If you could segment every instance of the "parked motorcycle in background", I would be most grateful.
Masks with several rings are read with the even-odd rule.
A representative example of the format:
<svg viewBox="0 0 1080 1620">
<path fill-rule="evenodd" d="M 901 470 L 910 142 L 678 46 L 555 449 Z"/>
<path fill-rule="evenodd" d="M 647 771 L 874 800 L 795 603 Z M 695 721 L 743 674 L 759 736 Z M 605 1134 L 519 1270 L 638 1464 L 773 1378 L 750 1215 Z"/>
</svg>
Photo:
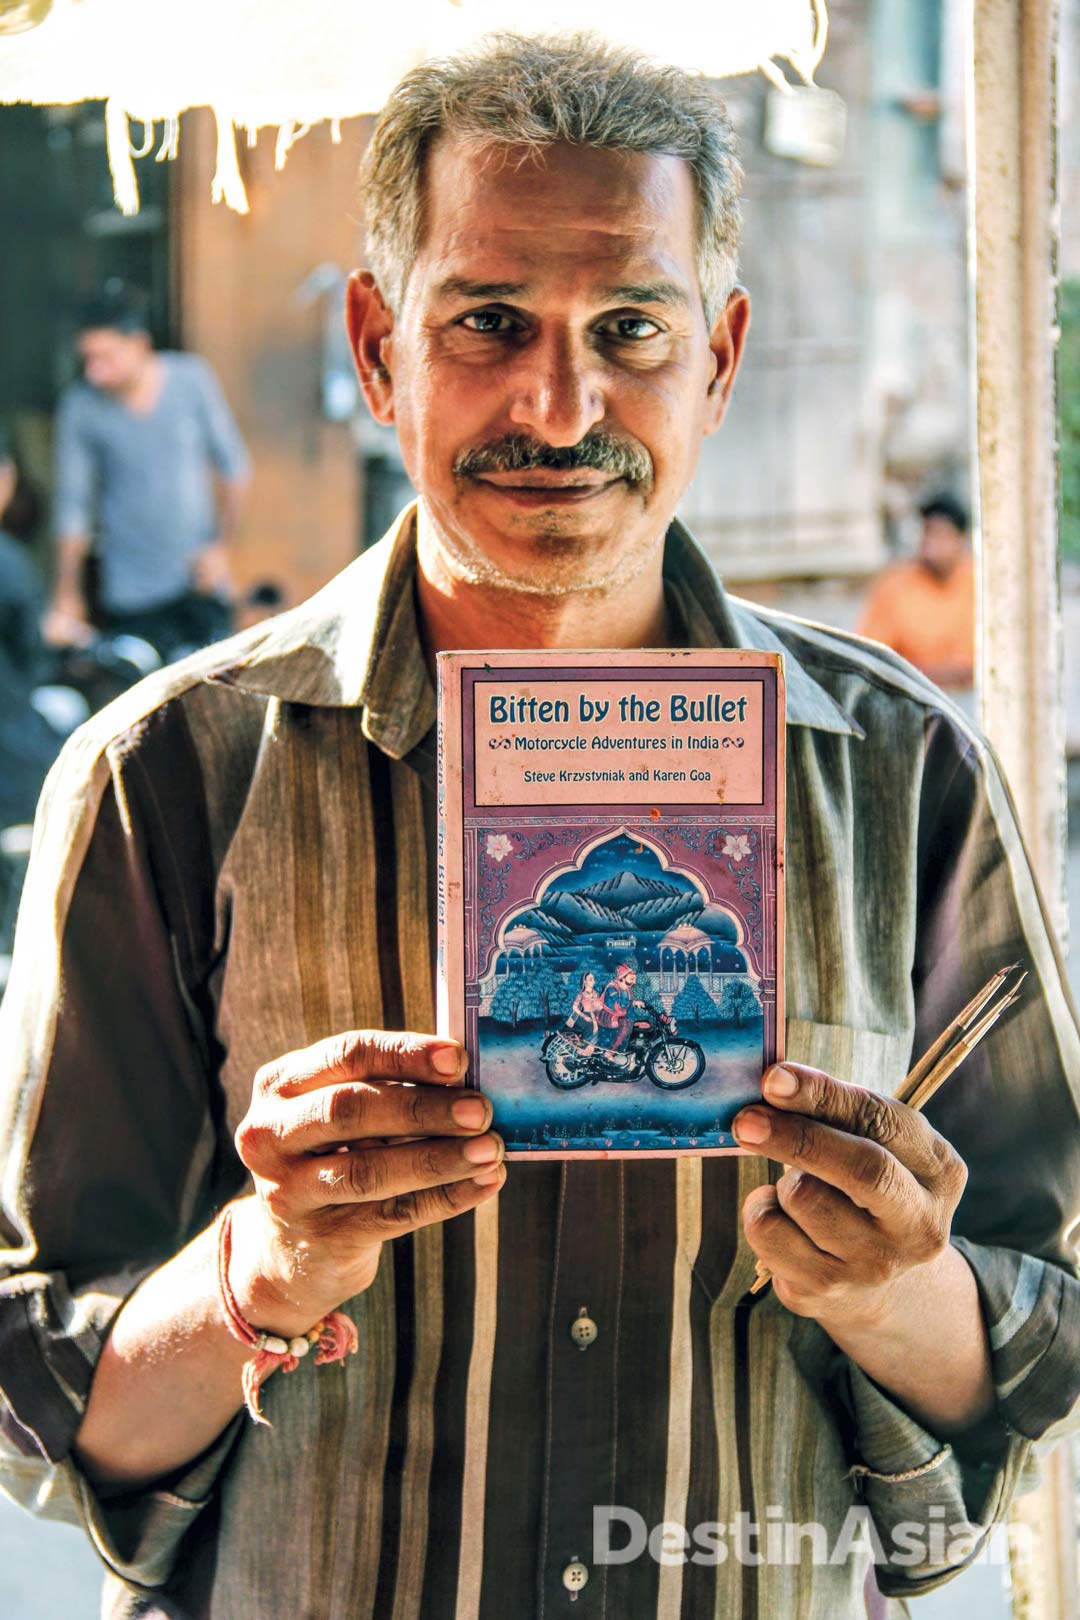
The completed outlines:
<svg viewBox="0 0 1080 1620">
<path fill-rule="evenodd" d="M 0 694 L 0 996 L 7 987 L 16 921 L 31 846 L 34 811 L 45 777 L 68 736 L 86 719 L 162 664 L 151 644 L 134 637 L 97 635 L 84 645 L 51 649 L 45 655 L 37 686 Z"/>
</svg>

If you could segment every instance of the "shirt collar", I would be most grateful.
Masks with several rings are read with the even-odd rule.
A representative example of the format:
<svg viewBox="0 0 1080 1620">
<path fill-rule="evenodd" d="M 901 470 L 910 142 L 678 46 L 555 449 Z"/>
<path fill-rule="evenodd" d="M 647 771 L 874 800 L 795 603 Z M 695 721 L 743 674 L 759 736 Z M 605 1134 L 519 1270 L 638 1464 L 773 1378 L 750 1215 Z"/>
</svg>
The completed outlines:
<svg viewBox="0 0 1080 1620">
<path fill-rule="evenodd" d="M 364 734 L 392 758 L 403 758 L 426 737 L 436 718 L 435 694 L 423 654 L 415 602 L 416 505 L 412 504 L 396 519 L 387 534 L 307 601 L 226 643 L 227 658 L 211 667 L 206 677 L 244 690 L 303 705 L 361 707 Z M 805 668 L 756 607 L 725 592 L 705 554 L 678 520 L 670 526 L 665 543 L 664 576 L 686 619 L 692 645 L 753 649 L 784 654 L 788 723 L 854 736 L 862 735 L 859 727 Z"/>
<path fill-rule="evenodd" d="M 664 565 L 664 579 L 678 589 L 690 632 L 691 644 L 783 654 L 786 692 L 786 717 L 788 723 L 860 738 L 864 735 L 862 729 L 810 672 L 770 623 L 769 611 L 725 591 L 711 563 L 687 529 L 676 518 L 667 532 Z"/>
</svg>

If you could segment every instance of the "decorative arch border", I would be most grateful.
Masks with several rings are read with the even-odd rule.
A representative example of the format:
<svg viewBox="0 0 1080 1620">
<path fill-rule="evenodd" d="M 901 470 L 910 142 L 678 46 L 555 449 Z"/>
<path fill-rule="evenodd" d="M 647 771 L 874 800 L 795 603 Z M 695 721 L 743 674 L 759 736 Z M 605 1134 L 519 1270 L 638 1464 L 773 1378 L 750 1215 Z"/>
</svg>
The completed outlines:
<svg viewBox="0 0 1080 1620">
<path fill-rule="evenodd" d="M 673 871 L 690 881 L 701 896 L 704 904 L 717 906 L 731 918 L 736 928 L 735 946 L 743 951 L 745 960 L 748 948 L 744 947 L 746 928 L 743 918 L 730 904 L 719 901 L 709 890 L 701 876 L 681 866 L 669 857 L 668 852 L 645 832 L 623 824 L 586 838 L 577 846 L 570 860 L 548 870 L 533 890 L 531 898 L 514 903 L 496 925 L 483 972 L 478 975 L 478 982 L 485 982 L 494 975 L 496 960 L 505 947 L 505 932 L 513 926 L 515 917 L 537 907 L 542 896 L 558 878 L 581 869 L 590 854 L 602 845 L 624 835 L 647 847 L 656 856 L 662 871 Z"/>
</svg>

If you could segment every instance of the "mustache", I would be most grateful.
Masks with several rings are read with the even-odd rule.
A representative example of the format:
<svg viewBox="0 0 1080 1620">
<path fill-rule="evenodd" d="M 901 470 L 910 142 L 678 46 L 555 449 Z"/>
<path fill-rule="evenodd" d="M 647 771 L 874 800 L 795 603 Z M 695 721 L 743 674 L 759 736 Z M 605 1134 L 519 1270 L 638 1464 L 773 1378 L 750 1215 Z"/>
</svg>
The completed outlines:
<svg viewBox="0 0 1080 1620">
<path fill-rule="evenodd" d="M 642 445 L 618 439 L 601 429 L 592 429 L 575 446 L 555 447 L 524 434 L 511 434 L 461 453 L 455 460 L 453 470 L 457 478 L 474 479 L 487 473 L 544 469 L 566 471 L 581 469 L 598 470 L 624 479 L 633 486 L 646 484 L 652 481 L 653 467 L 651 457 Z"/>
</svg>

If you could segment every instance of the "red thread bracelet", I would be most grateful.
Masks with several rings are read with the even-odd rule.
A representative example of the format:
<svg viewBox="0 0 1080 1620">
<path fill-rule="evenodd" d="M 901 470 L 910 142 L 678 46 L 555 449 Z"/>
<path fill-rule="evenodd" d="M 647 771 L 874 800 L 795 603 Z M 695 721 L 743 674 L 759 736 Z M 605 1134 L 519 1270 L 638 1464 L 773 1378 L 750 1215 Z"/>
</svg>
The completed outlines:
<svg viewBox="0 0 1080 1620">
<path fill-rule="evenodd" d="M 254 1329 L 245 1319 L 239 1309 L 229 1281 L 228 1273 L 231 1256 L 231 1227 L 233 1210 L 230 1204 L 222 1213 L 219 1224 L 218 1249 L 218 1273 L 219 1295 L 225 1320 L 233 1337 L 255 1351 L 242 1370 L 242 1386 L 245 1404 L 253 1420 L 266 1426 L 272 1426 L 261 1410 L 259 1402 L 260 1385 L 268 1372 L 279 1365 L 286 1374 L 295 1370 L 313 1348 L 316 1366 L 345 1360 L 345 1356 L 358 1351 L 358 1336 L 355 1324 L 342 1312 L 334 1310 L 301 1335 L 290 1338 Z"/>
</svg>

